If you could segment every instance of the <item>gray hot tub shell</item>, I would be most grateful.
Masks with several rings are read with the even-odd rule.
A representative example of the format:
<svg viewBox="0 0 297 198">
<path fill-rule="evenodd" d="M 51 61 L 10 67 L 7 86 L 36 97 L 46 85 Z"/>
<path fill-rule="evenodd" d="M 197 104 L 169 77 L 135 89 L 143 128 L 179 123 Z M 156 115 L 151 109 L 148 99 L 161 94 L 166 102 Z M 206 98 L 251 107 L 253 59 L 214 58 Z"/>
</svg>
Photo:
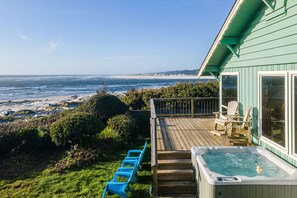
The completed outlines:
<svg viewBox="0 0 297 198">
<path fill-rule="evenodd" d="M 196 181 L 198 186 L 198 193 L 200 198 L 271 198 L 297 198 L 297 173 L 295 168 L 268 151 L 260 147 L 192 147 L 191 151 L 192 155 L 192 161 L 194 168 Z M 229 152 L 240 152 L 245 149 L 250 152 L 256 152 L 264 156 L 287 172 L 289 176 L 285 178 L 267 177 L 263 176 L 251 177 L 242 176 L 238 175 L 229 177 L 213 172 L 209 169 L 202 156 L 207 152 L 211 150 L 217 150 Z"/>
</svg>

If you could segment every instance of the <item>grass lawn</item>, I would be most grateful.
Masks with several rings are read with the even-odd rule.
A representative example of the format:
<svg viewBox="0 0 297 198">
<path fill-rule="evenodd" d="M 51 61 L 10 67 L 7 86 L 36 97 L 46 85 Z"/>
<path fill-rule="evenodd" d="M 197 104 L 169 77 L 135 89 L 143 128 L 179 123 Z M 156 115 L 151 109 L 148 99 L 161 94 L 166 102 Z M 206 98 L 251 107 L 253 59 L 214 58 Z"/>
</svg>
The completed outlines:
<svg viewBox="0 0 297 198">
<path fill-rule="evenodd" d="M 86 166 L 65 170 L 61 172 L 53 172 L 48 166 L 42 169 L 36 167 L 32 167 L 31 170 L 16 177 L 10 178 L 0 179 L 0 198 L 9 197 L 101 197 L 106 182 L 112 178 L 114 173 L 120 165 L 126 154 L 128 149 L 136 149 L 135 146 L 120 151 L 109 154 L 108 161 L 104 160 L 92 163 Z M 128 197 L 137 197 L 141 198 L 150 197 L 149 192 L 151 179 L 150 164 L 150 148 L 148 148 L 145 155 L 142 167 L 142 171 L 140 173 L 136 184 L 131 185 L 133 191 L 128 193 Z M 142 145 L 137 148 L 142 149 Z M 119 197 L 114 195 L 112 197 Z"/>
</svg>

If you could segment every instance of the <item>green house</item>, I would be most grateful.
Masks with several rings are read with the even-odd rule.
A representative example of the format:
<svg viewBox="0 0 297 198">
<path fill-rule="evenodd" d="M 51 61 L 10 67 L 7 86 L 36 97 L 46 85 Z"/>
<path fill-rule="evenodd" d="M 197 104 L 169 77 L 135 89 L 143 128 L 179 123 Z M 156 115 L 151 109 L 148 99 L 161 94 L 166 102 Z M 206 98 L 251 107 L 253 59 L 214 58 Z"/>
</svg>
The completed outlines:
<svg viewBox="0 0 297 198">
<path fill-rule="evenodd" d="M 252 135 L 253 143 L 265 147 L 295 166 L 297 166 L 297 57 L 297 0 L 237 0 L 229 14 L 203 62 L 198 74 L 198 76 L 214 76 L 220 83 L 220 103 L 222 108 L 226 106 L 229 101 L 235 100 L 239 102 L 240 112 L 242 115 L 247 107 L 252 106 Z"/>
</svg>

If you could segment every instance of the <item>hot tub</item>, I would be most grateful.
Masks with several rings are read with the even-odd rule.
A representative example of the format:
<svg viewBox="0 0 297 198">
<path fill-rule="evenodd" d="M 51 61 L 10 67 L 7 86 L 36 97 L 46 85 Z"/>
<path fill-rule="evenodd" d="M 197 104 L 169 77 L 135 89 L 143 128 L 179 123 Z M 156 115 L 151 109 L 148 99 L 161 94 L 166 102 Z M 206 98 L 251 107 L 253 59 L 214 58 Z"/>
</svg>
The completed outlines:
<svg viewBox="0 0 297 198">
<path fill-rule="evenodd" d="M 251 198 L 297 198 L 297 173 L 295 168 L 273 154 L 261 147 L 192 147 L 192 160 L 196 177 L 196 181 L 198 185 L 198 193 L 200 198 L 242 198 L 246 197 Z"/>
</svg>

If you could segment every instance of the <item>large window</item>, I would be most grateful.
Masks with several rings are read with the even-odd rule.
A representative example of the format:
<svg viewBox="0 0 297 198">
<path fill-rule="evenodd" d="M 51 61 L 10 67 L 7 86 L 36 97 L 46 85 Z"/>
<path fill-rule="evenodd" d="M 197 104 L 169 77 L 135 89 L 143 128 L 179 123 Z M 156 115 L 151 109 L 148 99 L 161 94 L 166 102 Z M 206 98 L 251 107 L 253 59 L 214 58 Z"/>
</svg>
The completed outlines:
<svg viewBox="0 0 297 198">
<path fill-rule="evenodd" d="M 276 149 L 286 155 L 288 155 L 296 160 L 297 160 L 297 70 L 291 71 L 259 72 L 259 111 L 260 115 L 259 119 L 259 129 L 261 129 L 261 141 Z"/>
<path fill-rule="evenodd" d="M 227 107 L 228 106 L 228 102 L 233 101 L 237 101 L 238 97 L 238 75 L 236 74 L 222 74 L 221 87 L 222 107 L 223 106 Z"/>
<path fill-rule="evenodd" d="M 292 93 L 293 97 L 293 113 L 294 117 L 293 124 L 293 136 L 294 140 L 293 140 L 294 142 L 293 147 L 294 145 L 293 151 L 296 156 L 297 152 L 297 76 L 294 75 L 293 78 L 293 95 Z"/>
<path fill-rule="evenodd" d="M 285 123 L 286 125 L 285 116 L 285 79 L 286 79 L 284 75 L 262 75 L 261 78 L 260 92 L 261 96 L 261 104 L 260 108 L 262 116 L 262 136 L 283 147 L 286 147 L 286 133 L 285 128 L 286 130 Z"/>
</svg>

